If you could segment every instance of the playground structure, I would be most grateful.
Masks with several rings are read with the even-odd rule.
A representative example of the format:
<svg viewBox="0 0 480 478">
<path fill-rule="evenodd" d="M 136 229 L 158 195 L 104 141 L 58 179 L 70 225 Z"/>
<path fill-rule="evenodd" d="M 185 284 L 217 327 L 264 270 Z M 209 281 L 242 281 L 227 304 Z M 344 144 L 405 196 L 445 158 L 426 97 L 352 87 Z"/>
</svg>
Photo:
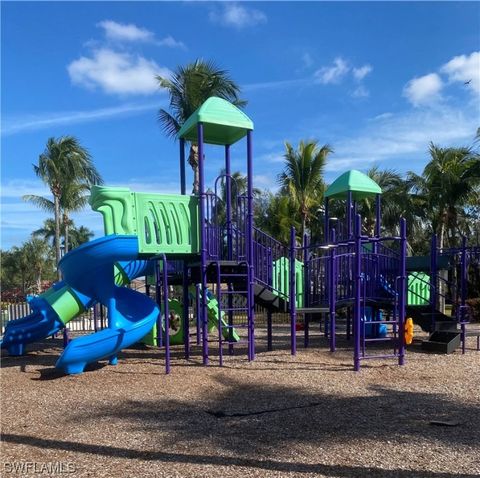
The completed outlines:
<svg viewBox="0 0 480 478">
<path fill-rule="evenodd" d="M 338 314 L 345 314 L 347 339 L 353 338 L 353 370 L 358 371 L 363 360 L 394 359 L 402 366 L 405 361 L 405 324 L 408 316 L 431 335 L 430 344 L 444 343 L 451 333 L 465 348 L 465 337 L 478 333 L 467 328 L 469 313 L 466 305 L 468 264 L 479 263 L 480 248 L 468 247 L 465 240 L 459 250 L 438 250 L 434 236 L 428 266 L 407 256 L 406 221 L 400 219 L 398 236 L 381 236 L 381 188 L 360 171 L 348 171 L 331 184 L 325 195 L 324 239 L 318 244 L 311 244 L 307 235 L 299 244 L 293 227 L 288 247 L 254 226 L 253 219 L 253 122 L 240 110 L 224 100 L 211 97 L 185 122 L 179 133 L 181 195 L 131 192 L 128 188 L 92 187 L 90 206 L 103 215 L 105 236 L 83 245 L 65 255 L 59 264 L 64 280 L 31 302 L 33 313 L 7 325 L 2 344 L 13 356 L 24 353 L 25 345 L 56 333 L 81 312 L 98 302 L 108 307 L 108 328 L 68 342 L 56 365 L 66 373 L 81 373 L 89 363 L 107 358 L 114 365 L 120 350 L 142 340 L 165 349 L 165 371 L 170 372 L 170 346 L 183 344 L 186 359 L 191 352 L 189 302 L 193 297 L 198 338 L 201 342 L 203 365 L 209 364 L 209 343 L 216 328 L 220 366 L 224 360 L 224 346 L 231 355 L 236 345 L 246 343 L 248 360 L 255 359 L 255 303 L 265 309 L 267 320 L 267 349 L 272 350 L 272 313 L 279 311 L 288 312 L 290 319 L 290 346 L 292 355 L 297 351 L 297 319 L 303 316 L 305 348 L 309 346 L 311 322 L 319 319 L 325 322 L 325 331 L 332 353 L 336 348 Z M 217 177 L 211 190 L 205 187 L 205 144 L 224 147 L 225 172 Z M 231 146 L 246 137 L 247 191 L 240 191 L 231 173 Z M 198 144 L 199 195 L 186 195 L 185 149 L 186 141 Z M 156 302 L 136 291 L 123 287 L 136 277 L 154 275 Z M 367 231 L 357 210 L 359 200 L 375 199 L 376 219 L 372 229 Z M 334 225 L 328 213 L 333 201 L 345 202 L 345 217 Z M 182 300 L 173 302 L 168 289 L 173 284 L 182 286 Z M 444 304 L 449 301 L 455 305 L 455 317 L 444 315 Z M 179 315 L 180 321 L 174 336 L 170 335 L 170 321 Z M 375 353 L 379 343 L 390 346 L 391 352 Z M 449 281 L 441 271 L 448 269 L 457 272 Z M 220 197 L 220 185 L 225 184 L 225 198 Z"/>
</svg>

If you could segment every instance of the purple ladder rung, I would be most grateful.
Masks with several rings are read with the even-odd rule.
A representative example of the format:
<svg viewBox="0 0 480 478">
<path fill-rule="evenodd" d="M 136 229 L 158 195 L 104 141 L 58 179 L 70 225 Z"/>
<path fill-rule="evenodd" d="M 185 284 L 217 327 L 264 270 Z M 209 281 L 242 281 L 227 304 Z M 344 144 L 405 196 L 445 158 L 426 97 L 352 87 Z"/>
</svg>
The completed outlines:
<svg viewBox="0 0 480 478">
<path fill-rule="evenodd" d="M 364 355 L 359 357 L 361 361 L 362 360 L 379 359 L 383 359 L 398 358 L 398 354 L 386 354 L 384 355 Z"/>
<path fill-rule="evenodd" d="M 396 339 L 393 337 L 382 337 L 380 338 L 365 338 L 364 341 L 367 342 L 374 342 L 391 341 Z"/>
</svg>

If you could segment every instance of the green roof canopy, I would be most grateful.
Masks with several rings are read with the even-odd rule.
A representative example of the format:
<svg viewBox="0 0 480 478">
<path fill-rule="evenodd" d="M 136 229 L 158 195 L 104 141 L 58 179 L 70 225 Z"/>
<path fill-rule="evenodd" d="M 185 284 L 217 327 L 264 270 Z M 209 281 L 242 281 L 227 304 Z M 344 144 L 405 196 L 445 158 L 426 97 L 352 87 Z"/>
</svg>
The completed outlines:
<svg viewBox="0 0 480 478">
<path fill-rule="evenodd" d="M 198 123 L 204 123 L 204 142 L 209 144 L 228 145 L 235 143 L 246 135 L 248 130 L 254 130 L 253 123 L 248 116 L 234 105 L 223 99 L 216 97 L 210 97 L 188 118 L 180 130 L 178 136 L 188 141 L 198 141 L 197 128 Z"/>
<path fill-rule="evenodd" d="M 383 193 L 379 185 L 369 177 L 363 173 L 357 170 L 351 170 L 344 173 L 340 176 L 330 185 L 325 193 L 325 197 L 341 199 L 346 199 L 349 191 L 352 191 L 352 199 L 357 200 Z"/>
</svg>

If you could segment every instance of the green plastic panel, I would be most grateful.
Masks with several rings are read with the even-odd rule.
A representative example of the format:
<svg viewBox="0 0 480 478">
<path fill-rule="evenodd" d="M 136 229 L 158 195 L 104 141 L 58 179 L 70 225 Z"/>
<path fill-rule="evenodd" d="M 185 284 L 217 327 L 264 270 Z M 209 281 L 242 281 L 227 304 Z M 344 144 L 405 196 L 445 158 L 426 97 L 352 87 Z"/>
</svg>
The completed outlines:
<svg viewBox="0 0 480 478">
<path fill-rule="evenodd" d="M 347 199 L 347 194 L 350 190 L 354 200 L 358 200 L 378 194 L 382 193 L 380 186 L 367 175 L 357 170 L 350 170 L 339 176 L 327 189 L 325 193 L 325 197 L 344 199 Z"/>
<path fill-rule="evenodd" d="M 174 314 L 176 319 L 181 318 L 175 323 L 176 327 L 170 327 L 170 337 L 169 335 L 171 345 L 180 345 L 184 343 L 183 323 L 183 306 L 178 300 L 174 299 L 169 299 L 169 310 L 170 314 Z M 143 338 L 141 342 L 147 345 L 153 346 L 157 346 L 157 324 L 155 323 L 153 327 L 149 333 Z M 162 315 L 162 319 L 164 318 Z"/>
<path fill-rule="evenodd" d="M 235 106 L 222 98 L 214 97 L 210 97 L 187 119 L 178 133 L 178 137 L 189 141 L 198 142 L 197 127 L 198 123 L 203 123 L 204 127 L 204 142 L 209 144 L 228 145 L 235 143 L 246 135 L 248 130 L 254 130 L 254 124 L 245 113 Z"/>
<path fill-rule="evenodd" d="M 415 272 L 408 275 L 407 305 L 425 305 L 429 304 L 430 298 L 430 283 L 429 285 L 430 276 L 422 272 Z"/>
<path fill-rule="evenodd" d="M 281 257 L 273 263 L 273 276 L 272 280 L 273 292 L 285 300 L 289 301 L 289 278 L 290 262 L 287 257 Z M 296 288 L 296 307 L 304 307 L 304 265 L 301 261 L 295 260 Z"/>
<path fill-rule="evenodd" d="M 56 313 L 60 321 L 65 325 L 72 319 L 85 311 L 85 310 L 80 300 L 78 300 L 77 296 L 69 286 L 65 286 L 55 291 L 52 289 L 52 293 L 41 295 L 49 304 Z"/>
<path fill-rule="evenodd" d="M 145 254 L 157 254 L 162 253 L 177 254 L 199 253 L 198 209 L 198 197 L 192 196 L 169 194 L 135 193 L 126 188 L 118 188 L 94 186 L 91 192 L 90 202 L 92 209 L 99 212 L 103 215 L 105 234 L 126 234 L 137 235 L 139 239 L 139 252 Z"/>
</svg>

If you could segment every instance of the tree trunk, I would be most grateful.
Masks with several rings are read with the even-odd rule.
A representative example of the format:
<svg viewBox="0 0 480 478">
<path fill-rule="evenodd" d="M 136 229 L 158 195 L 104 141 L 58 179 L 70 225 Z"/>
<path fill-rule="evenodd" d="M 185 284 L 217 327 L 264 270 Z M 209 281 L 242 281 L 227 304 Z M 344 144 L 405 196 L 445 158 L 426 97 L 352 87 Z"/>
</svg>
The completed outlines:
<svg viewBox="0 0 480 478">
<path fill-rule="evenodd" d="M 64 253 L 66 254 L 69 250 L 69 219 L 68 215 L 65 213 L 63 215 L 64 236 Z"/>
<path fill-rule="evenodd" d="M 191 144 L 189 155 L 188 162 L 192 168 L 194 176 L 193 187 L 193 194 L 199 194 L 199 169 L 198 150 L 198 146 L 194 143 Z"/>
<path fill-rule="evenodd" d="M 55 229 L 55 254 L 57 270 L 57 277 L 59 281 L 61 278 L 61 273 L 58 267 L 58 262 L 59 264 L 61 254 L 60 253 L 60 210 L 59 197 L 54 194 L 54 207 Z"/>
<path fill-rule="evenodd" d="M 445 223 L 443 219 L 442 218 L 440 229 L 440 235 L 439 248 L 442 250 L 444 247 L 445 226 Z"/>
<path fill-rule="evenodd" d="M 302 219 L 301 232 L 300 243 L 303 244 L 306 228 L 306 221 L 307 215 L 304 213 L 302 213 Z"/>
</svg>

